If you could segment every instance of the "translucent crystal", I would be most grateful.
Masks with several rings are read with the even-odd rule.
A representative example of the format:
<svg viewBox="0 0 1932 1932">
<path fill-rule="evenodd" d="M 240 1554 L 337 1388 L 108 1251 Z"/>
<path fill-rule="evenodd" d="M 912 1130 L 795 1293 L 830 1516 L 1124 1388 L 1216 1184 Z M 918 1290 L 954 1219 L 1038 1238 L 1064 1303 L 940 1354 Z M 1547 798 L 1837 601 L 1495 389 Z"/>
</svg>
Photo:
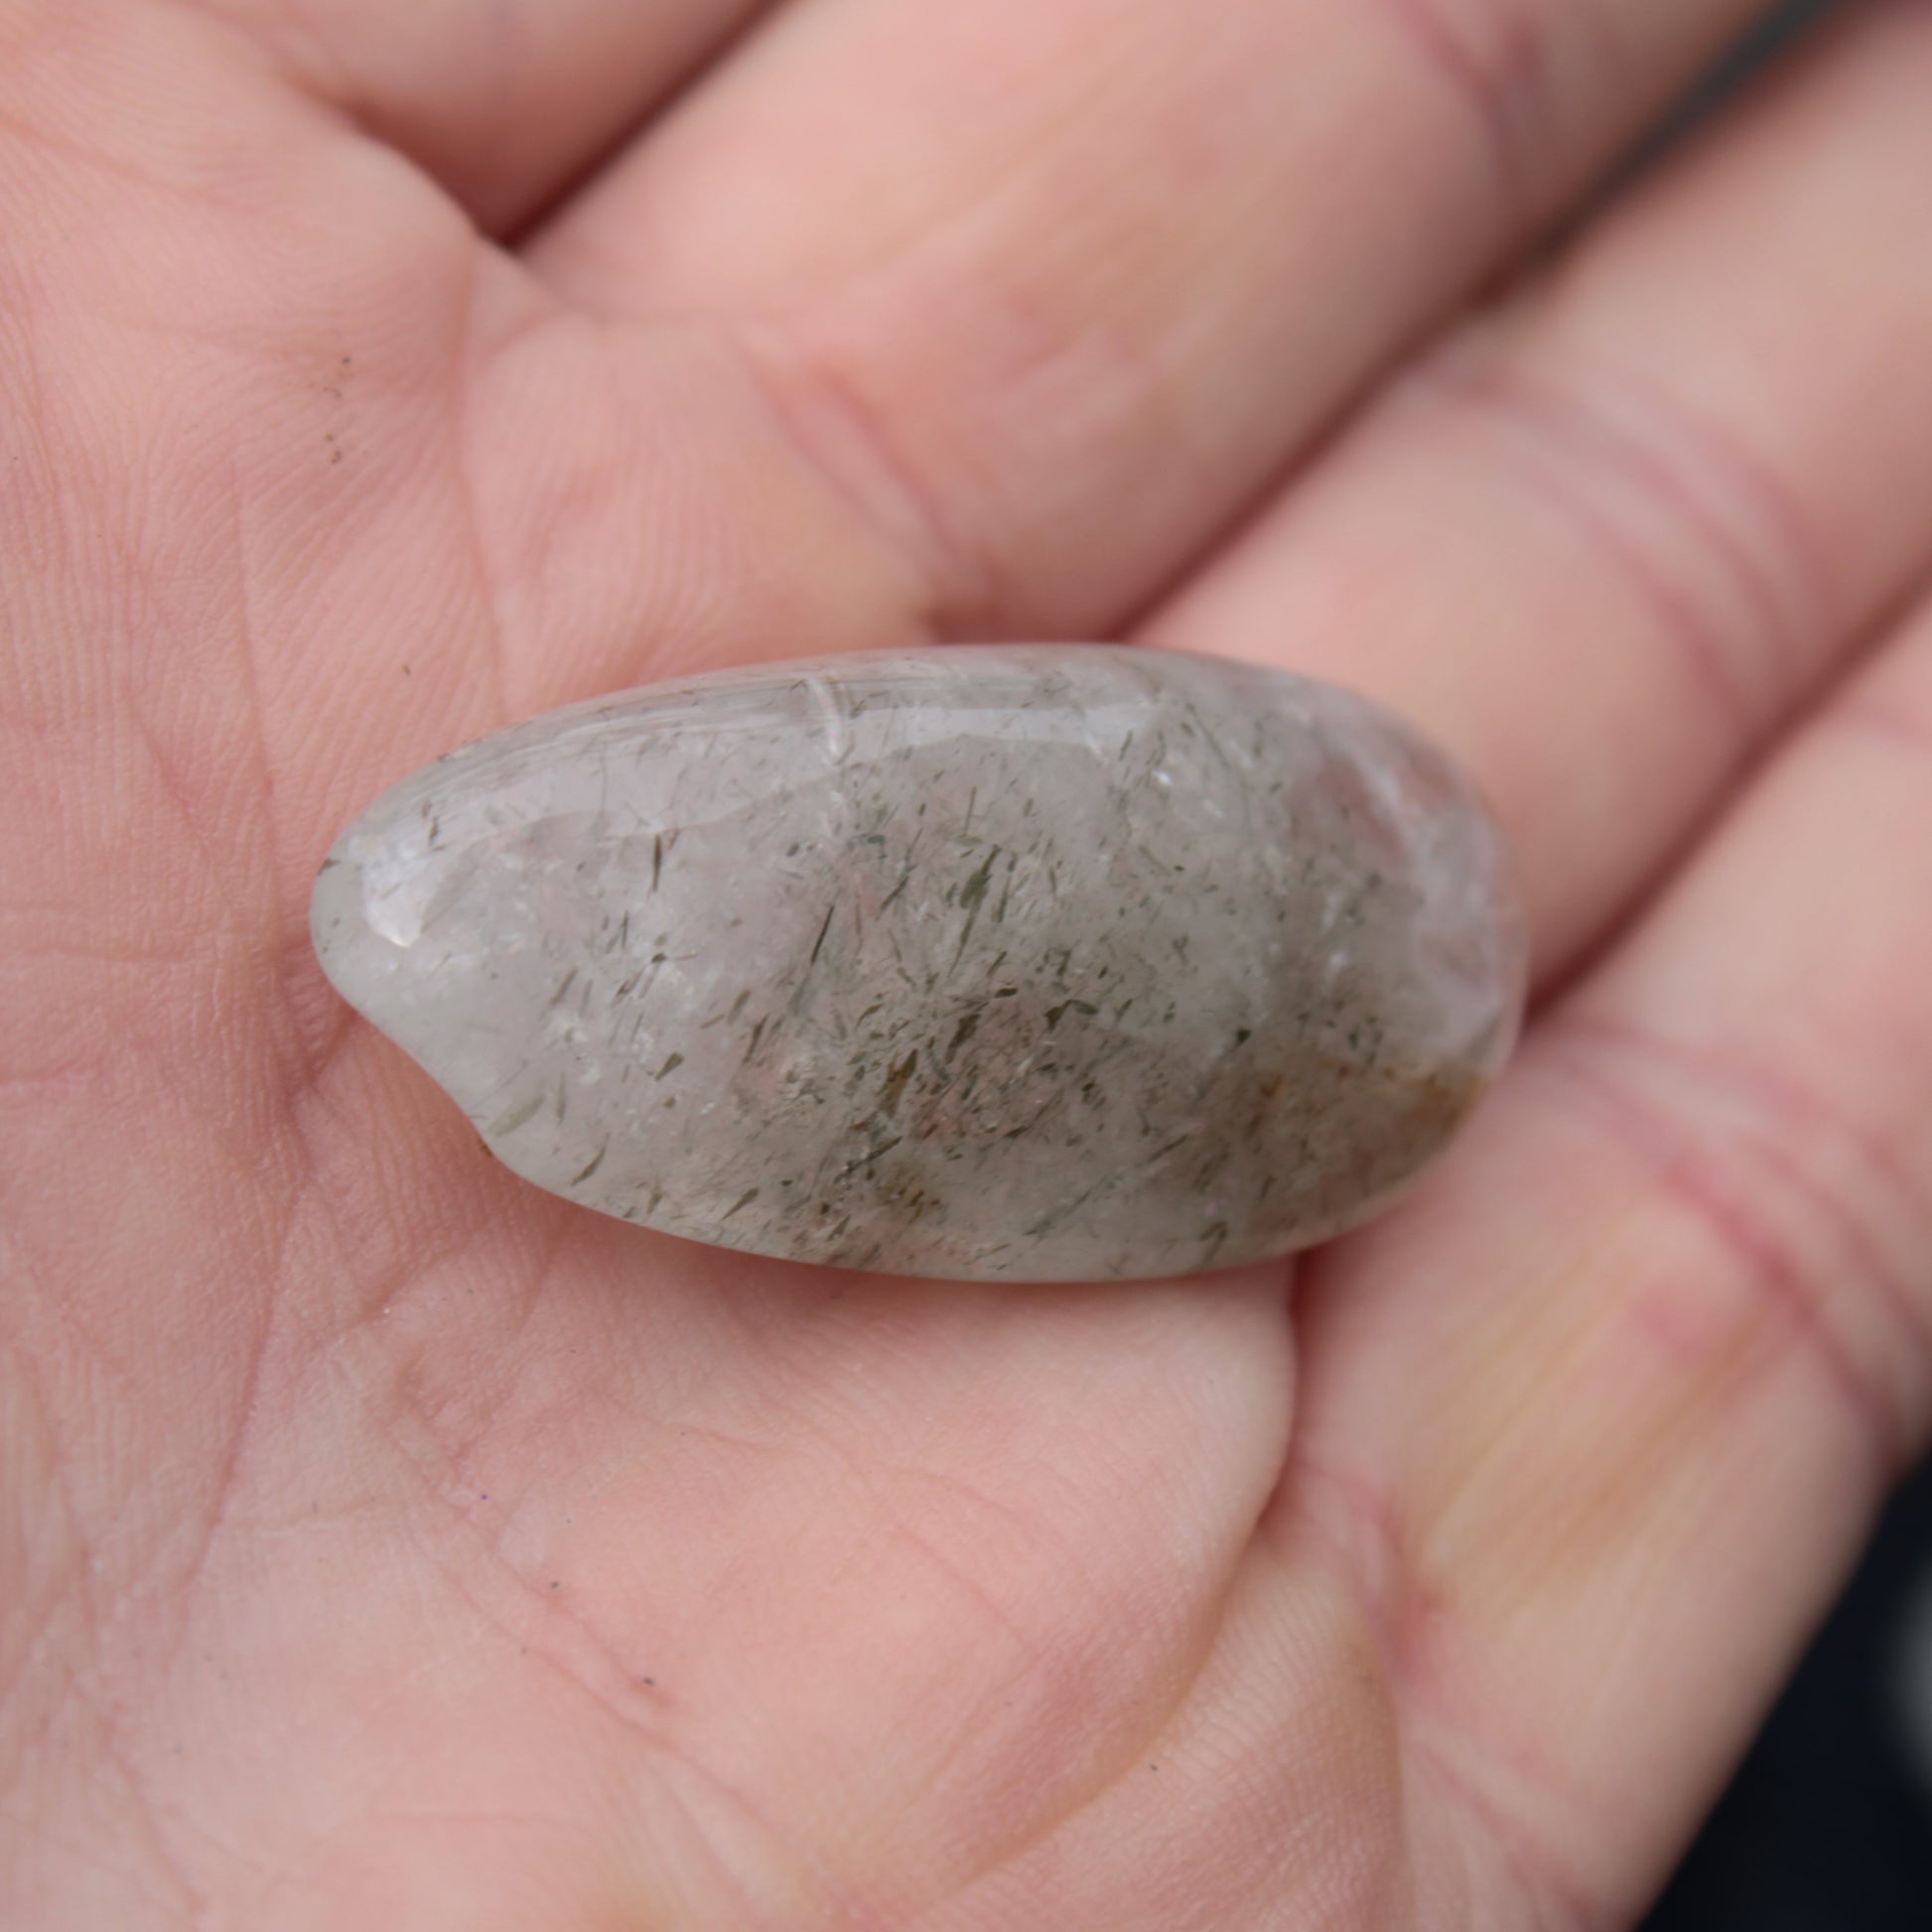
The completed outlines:
<svg viewBox="0 0 1932 1932">
<path fill-rule="evenodd" d="M 402 782 L 362 814 L 327 861 L 313 900 L 316 945 L 336 986 L 453 1096 L 499 1159 L 536 1183 L 595 1209 L 681 1236 L 802 1261 L 942 1277 L 1043 1281 L 1171 1275 L 1276 1255 L 1335 1233 L 1386 1202 L 1446 1143 L 1509 1048 L 1522 999 L 1523 947 L 1495 827 L 1451 763 L 1386 712 L 1333 686 L 1176 653 L 1099 646 L 950 647 L 706 675 L 553 713 L 472 745 Z"/>
</svg>

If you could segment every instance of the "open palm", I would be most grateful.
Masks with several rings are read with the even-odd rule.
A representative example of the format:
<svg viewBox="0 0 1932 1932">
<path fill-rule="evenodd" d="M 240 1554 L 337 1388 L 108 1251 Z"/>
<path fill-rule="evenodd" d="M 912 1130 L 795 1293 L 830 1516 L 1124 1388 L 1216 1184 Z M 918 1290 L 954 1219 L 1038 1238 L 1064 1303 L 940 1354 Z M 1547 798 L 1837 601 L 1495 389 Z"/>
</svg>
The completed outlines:
<svg viewBox="0 0 1932 1932">
<path fill-rule="evenodd" d="M 1699 143 L 1573 226 L 1564 251 L 1451 320 L 1751 11 L 1745 0 L 0 0 L 0 1919 L 20 1928 L 1066 1932 L 1612 1928 L 1639 1912 L 1932 1416 L 1932 619 L 1909 600 L 1932 555 L 1932 11 L 1873 7 Z M 466 738 L 556 703 L 698 667 L 948 637 L 1128 635 L 1322 672 L 1391 700 L 1457 750 L 1491 791 L 1522 855 L 1544 1001 L 1517 1066 L 1451 1159 L 1387 1222 L 1288 1270 L 1100 1289 L 983 1289 L 801 1270 L 646 1235 L 540 1195 L 498 1170 L 424 1077 L 330 995 L 306 940 L 307 888 L 330 838 L 382 784 Z"/>
</svg>

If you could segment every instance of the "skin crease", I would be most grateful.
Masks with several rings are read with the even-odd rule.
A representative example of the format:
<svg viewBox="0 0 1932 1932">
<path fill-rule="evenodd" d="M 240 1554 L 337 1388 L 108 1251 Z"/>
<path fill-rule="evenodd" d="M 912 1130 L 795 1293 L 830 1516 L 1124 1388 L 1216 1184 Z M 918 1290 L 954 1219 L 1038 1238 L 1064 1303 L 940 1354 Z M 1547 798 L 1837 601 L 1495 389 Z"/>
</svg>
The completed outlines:
<svg viewBox="0 0 1932 1932">
<path fill-rule="evenodd" d="M 1719 1785 L 1932 1413 L 1932 618 L 1913 605 L 1932 555 L 1932 270 L 1923 239 L 1932 10 L 1873 6 L 1509 282 L 1499 272 L 1745 16 L 1713 0 L 1387 0 L 1355 7 L 994 0 L 970 10 L 805 0 L 771 13 L 446 0 L 408 15 L 347 0 L 0 0 L 0 1920 L 44 1932 L 161 1927 L 1022 1932 L 1570 1932 L 1630 1924 Z M 790 1269 L 637 1233 L 538 1194 L 494 1166 L 426 1079 L 328 993 L 304 931 L 309 881 L 335 832 L 384 784 L 456 743 L 549 705 L 699 667 L 962 636 L 1126 634 L 1342 677 L 1433 729 L 1486 784 L 1520 850 L 1545 997 L 1517 1063 L 1457 1150 L 1394 1215 L 1303 1267 L 1111 1288 L 972 1289 Z"/>
</svg>

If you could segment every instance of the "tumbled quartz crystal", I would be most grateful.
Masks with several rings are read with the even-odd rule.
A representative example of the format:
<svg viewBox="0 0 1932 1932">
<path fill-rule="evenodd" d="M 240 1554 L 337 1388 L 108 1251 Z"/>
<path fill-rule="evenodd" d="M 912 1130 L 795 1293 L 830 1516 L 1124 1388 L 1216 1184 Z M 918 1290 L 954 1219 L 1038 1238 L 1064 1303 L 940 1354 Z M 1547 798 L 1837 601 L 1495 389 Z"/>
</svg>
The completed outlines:
<svg viewBox="0 0 1932 1932">
<path fill-rule="evenodd" d="M 1336 1233 L 1382 1206 L 1444 1146 L 1509 1050 L 1522 1002 L 1523 946 L 1496 828 L 1453 765 L 1382 708 L 1324 683 L 1173 652 L 1077 644 L 866 654 L 707 675 L 557 711 L 460 750 L 389 790 L 346 832 L 322 870 L 312 911 L 321 961 L 342 993 L 448 1090 L 500 1160 L 533 1182 L 587 1206 L 682 1237 L 807 1262 L 937 1277 L 1052 1281 L 1174 1275 L 1278 1255 Z"/>
</svg>

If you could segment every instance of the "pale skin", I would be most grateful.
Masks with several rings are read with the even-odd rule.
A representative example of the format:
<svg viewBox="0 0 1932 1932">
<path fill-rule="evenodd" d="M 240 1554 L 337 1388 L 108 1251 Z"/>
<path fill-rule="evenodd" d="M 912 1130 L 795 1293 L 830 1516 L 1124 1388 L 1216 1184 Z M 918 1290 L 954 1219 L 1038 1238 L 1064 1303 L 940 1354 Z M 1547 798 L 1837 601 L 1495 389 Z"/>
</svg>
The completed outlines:
<svg viewBox="0 0 1932 1932">
<path fill-rule="evenodd" d="M 1584 191 L 1751 11 L 1744 0 L 796 0 L 761 12 L 745 0 L 0 0 L 0 1921 L 56 1929 L 1090 1932 L 1608 1932 L 1640 1914 L 1854 1558 L 1872 1511 L 1932 1418 L 1932 612 L 1915 598 L 1932 561 L 1932 7 L 1874 6 L 1608 202 Z M 494 1166 L 428 1080 L 330 994 L 306 939 L 307 889 L 332 835 L 383 784 L 464 739 L 557 703 L 712 664 L 986 635 L 1127 636 L 1327 673 L 1391 701 L 1455 749 L 1490 792 L 1520 854 L 1541 991 L 1521 1056 L 1455 1152 L 1392 1217 L 1301 1267 L 1119 1288 L 985 1290 L 803 1271 L 642 1234 L 538 1194 Z"/>
</svg>

